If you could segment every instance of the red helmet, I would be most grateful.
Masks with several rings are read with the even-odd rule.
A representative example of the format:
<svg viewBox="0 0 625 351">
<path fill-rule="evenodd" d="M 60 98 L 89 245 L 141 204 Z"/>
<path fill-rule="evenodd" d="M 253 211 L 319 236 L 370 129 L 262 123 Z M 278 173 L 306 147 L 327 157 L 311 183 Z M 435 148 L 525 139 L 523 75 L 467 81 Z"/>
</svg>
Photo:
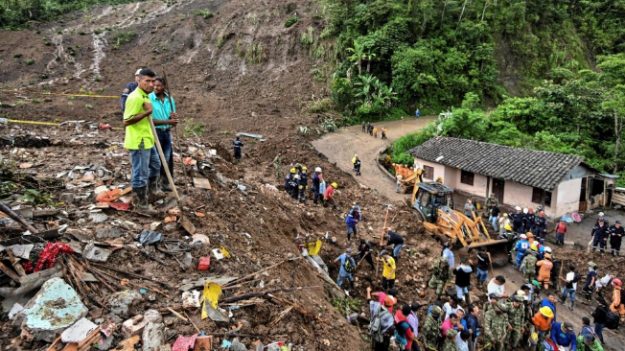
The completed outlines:
<svg viewBox="0 0 625 351">
<path fill-rule="evenodd" d="M 620 287 L 622 286 L 622 281 L 620 279 L 616 278 L 615 277 L 612 281 L 612 285 Z"/>
</svg>

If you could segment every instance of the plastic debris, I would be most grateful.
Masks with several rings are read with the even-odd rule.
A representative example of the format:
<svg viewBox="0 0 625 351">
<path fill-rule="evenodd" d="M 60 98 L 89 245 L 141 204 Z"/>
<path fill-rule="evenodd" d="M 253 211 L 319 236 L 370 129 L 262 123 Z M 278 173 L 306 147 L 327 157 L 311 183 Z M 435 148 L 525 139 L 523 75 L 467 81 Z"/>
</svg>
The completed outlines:
<svg viewBox="0 0 625 351">
<path fill-rule="evenodd" d="M 147 230 L 145 230 L 140 233 L 139 237 L 139 241 L 141 245 L 145 246 L 158 243 L 162 241 L 163 240 L 163 236 L 161 233 L 153 231 Z"/>
</svg>

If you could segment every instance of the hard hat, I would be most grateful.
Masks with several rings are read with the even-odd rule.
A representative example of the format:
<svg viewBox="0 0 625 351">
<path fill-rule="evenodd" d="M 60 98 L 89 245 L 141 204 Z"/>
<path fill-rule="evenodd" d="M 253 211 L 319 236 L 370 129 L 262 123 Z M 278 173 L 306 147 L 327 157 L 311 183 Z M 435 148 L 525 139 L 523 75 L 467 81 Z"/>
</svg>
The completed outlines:
<svg viewBox="0 0 625 351">
<path fill-rule="evenodd" d="M 303 172 L 307 172 L 307 167 L 306 166 L 302 166 L 302 170 Z"/>
<path fill-rule="evenodd" d="M 528 214 L 529 211 L 528 208 L 523 208 L 523 212 L 524 214 Z"/>
<path fill-rule="evenodd" d="M 397 300 L 391 295 L 387 295 L 384 300 L 384 305 L 388 307 L 394 306 L 396 304 Z"/>
<path fill-rule="evenodd" d="M 547 253 L 552 253 L 552 249 L 550 247 L 546 246 L 544 248 L 544 252 Z"/>
<path fill-rule="evenodd" d="M 544 306 L 539 309 L 540 314 L 541 314 L 546 317 L 551 318 L 555 317 L 554 316 L 553 312 L 550 307 Z"/>
<path fill-rule="evenodd" d="M 290 169 L 290 173 L 294 174 L 295 172 L 296 174 L 296 169 L 297 168 L 293 167 Z"/>
<path fill-rule="evenodd" d="M 622 285 L 622 281 L 618 278 L 614 278 L 612 281 L 612 285 L 619 287 L 623 286 Z"/>
<path fill-rule="evenodd" d="M 598 216 L 601 217 L 605 216 L 604 212 L 599 212 Z"/>
<path fill-rule="evenodd" d="M 507 231 L 512 231 L 512 228 L 510 224 L 505 224 L 504 229 Z"/>
<path fill-rule="evenodd" d="M 522 239 L 527 239 L 527 235 L 523 234 L 521 234 L 520 237 Z"/>
<path fill-rule="evenodd" d="M 591 267 L 595 267 L 596 269 L 597 265 L 594 261 L 590 261 L 589 263 L 588 261 L 588 266 Z"/>
<path fill-rule="evenodd" d="M 357 154 L 353 154 L 355 155 L 353 156 L 357 158 L 359 156 Z"/>
<path fill-rule="evenodd" d="M 298 174 L 297 173 L 294 177 L 294 179 L 300 179 L 300 175 Z"/>
<path fill-rule="evenodd" d="M 519 206 L 515 206 L 514 210 L 515 208 L 515 211 L 521 211 L 521 207 Z"/>
<path fill-rule="evenodd" d="M 337 187 L 338 189 L 338 184 L 336 182 L 332 182 L 331 185 L 332 187 L 336 189 Z"/>
<path fill-rule="evenodd" d="M 316 167 L 315 170 L 315 172 L 319 173 L 323 172 L 322 171 L 321 167 Z"/>
<path fill-rule="evenodd" d="M 508 213 L 504 213 L 503 216 L 503 217 L 507 218 L 508 217 Z"/>
</svg>

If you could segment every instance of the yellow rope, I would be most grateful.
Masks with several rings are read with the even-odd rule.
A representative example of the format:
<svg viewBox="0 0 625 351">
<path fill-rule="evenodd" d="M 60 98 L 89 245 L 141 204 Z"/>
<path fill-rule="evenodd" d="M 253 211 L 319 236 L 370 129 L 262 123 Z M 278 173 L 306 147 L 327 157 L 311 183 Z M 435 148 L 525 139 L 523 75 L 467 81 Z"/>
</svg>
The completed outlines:
<svg viewBox="0 0 625 351">
<path fill-rule="evenodd" d="M 28 120 L 21 120 L 7 119 L 3 119 L 10 123 L 23 124 L 41 125 L 56 126 L 60 126 L 61 123 L 53 122 L 32 121 Z M 4 120 L 2 119 L 0 119 L 0 120 Z"/>
</svg>

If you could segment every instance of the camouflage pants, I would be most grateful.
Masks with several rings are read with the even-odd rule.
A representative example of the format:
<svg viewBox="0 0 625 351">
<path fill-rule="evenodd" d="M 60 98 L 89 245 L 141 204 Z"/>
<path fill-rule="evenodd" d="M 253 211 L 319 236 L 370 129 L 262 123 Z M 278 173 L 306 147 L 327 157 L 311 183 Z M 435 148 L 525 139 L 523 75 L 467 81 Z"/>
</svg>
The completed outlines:
<svg viewBox="0 0 625 351">
<path fill-rule="evenodd" d="M 443 292 L 444 290 L 445 282 L 437 277 L 436 276 L 432 276 L 428 283 L 428 287 L 435 290 L 436 294 L 440 296 Z"/>
<path fill-rule="evenodd" d="M 508 346 L 512 348 L 516 348 L 520 346 L 520 343 L 523 336 L 522 329 L 520 328 L 513 328 L 512 330 L 508 332 Z"/>
<path fill-rule="evenodd" d="M 507 335 L 505 331 L 502 333 L 496 333 L 487 336 L 487 341 L 488 339 L 487 345 L 490 344 L 490 348 L 486 348 L 489 350 L 496 351 L 503 351 L 508 350 L 506 340 L 507 342 Z"/>
<path fill-rule="evenodd" d="M 534 271 L 530 272 L 527 272 L 527 270 L 524 274 L 525 279 L 529 282 L 536 279 L 536 275 Z"/>
<path fill-rule="evenodd" d="M 276 179 L 278 180 L 282 179 L 282 174 L 281 165 L 274 163 L 275 175 Z"/>
</svg>

